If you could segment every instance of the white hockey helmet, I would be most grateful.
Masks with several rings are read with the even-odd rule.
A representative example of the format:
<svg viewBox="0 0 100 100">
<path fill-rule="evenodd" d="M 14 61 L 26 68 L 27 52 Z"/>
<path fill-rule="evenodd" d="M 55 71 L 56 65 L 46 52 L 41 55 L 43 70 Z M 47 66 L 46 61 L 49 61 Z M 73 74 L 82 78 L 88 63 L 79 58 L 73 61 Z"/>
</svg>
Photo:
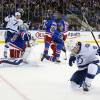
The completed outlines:
<svg viewBox="0 0 100 100">
<path fill-rule="evenodd" d="M 73 49 L 75 49 L 73 48 L 77 46 L 77 42 L 74 40 L 69 40 L 68 42 L 67 40 L 66 48 L 69 52 L 70 51 Z"/>
<path fill-rule="evenodd" d="M 21 16 L 21 13 L 20 12 L 16 12 L 15 15 L 16 16 Z"/>
</svg>

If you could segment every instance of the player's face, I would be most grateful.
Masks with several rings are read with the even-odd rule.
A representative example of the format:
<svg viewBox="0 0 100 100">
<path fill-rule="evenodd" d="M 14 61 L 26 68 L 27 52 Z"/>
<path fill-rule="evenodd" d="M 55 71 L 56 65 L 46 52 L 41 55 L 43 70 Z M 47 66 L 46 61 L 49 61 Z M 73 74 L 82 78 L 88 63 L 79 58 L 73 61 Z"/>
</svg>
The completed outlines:
<svg viewBox="0 0 100 100">
<path fill-rule="evenodd" d="M 62 14 L 58 13 L 60 12 L 55 12 L 54 15 L 57 19 L 61 19 L 62 18 Z"/>
<path fill-rule="evenodd" d="M 79 45 L 77 45 L 70 51 L 74 54 L 77 54 L 78 53 L 80 49 Z"/>
<path fill-rule="evenodd" d="M 16 15 L 16 19 L 20 19 L 22 17 L 20 15 Z"/>
</svg>

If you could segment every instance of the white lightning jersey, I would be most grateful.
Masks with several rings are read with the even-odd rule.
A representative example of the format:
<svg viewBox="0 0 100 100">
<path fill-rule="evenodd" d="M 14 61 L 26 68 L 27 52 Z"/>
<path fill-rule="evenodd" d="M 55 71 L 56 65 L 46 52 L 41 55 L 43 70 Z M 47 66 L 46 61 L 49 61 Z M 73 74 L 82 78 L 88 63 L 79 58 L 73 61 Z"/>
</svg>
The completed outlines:
<svg viewBox="0 0 100 100">
<path fill-rule="evenodd" d="M 80 52 L 76 55 L 76 58 L 77 64 L 79 68 L 86 67 L 85 65 L 86 65 L 93 62 L 94 61 L 95 61 L 99 60 L 96 54 L 97 54 L 97 47 L 89 44 L 81 44 L 81 48 Z"/>
<path fill-rule="evenodd" d="M 17 18 L 13 16 L 9 18 L 8 15 L 6 18 L 5 16 L 5 21 L 8 22 L 6 28 L 11 32 L 18 32 L 18 26 L 22 25 L 23 23 L 24 22 L 20 19 L 15 19 Z"/>
</svg>

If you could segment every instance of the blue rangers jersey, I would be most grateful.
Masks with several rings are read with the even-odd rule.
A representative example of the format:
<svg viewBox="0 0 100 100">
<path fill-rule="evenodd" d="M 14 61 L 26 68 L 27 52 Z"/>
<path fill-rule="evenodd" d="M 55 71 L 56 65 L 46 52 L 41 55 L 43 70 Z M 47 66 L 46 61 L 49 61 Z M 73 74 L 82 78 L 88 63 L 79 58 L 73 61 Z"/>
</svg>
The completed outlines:
<svg viewBox="0 0 100 100">
<path fill-rule="evenodd" d="M 24 31 L 19 34 L 15 34 L 12 39 L 11 39 L 9 43 L 10 45 L 11 46 L 22 51 L 23 51 L 24 48 L 25 50 L 25 45 L 27 40 L 28 42 L 31 38 L 31 37 L 28 33 L 27 31 Z"/>
<path fill-rule="evenodd" d="M 46 35 L 52 36 L 52 35 L 57 28 L 57 22 L 56 24 L 55 20 L 47 20 L 45 23 L 45 27 Z"/>
<path fill-rule="evenodd" d="M 63 41 L 63 35 L 60 31 L 56 30 L 55 30 L 53 35 L 52 36 L 52 40 L 57 43 L 62 43 Z"/>
</svg>

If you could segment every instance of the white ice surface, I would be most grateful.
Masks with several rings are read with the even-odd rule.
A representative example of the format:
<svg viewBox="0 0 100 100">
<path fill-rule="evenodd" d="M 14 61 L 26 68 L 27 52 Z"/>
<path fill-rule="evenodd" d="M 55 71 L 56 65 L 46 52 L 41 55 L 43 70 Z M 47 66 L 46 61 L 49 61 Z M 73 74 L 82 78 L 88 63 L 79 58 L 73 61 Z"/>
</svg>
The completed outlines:
<svg viewBox="0 0 100 100">
<path fill-rule="evenodd" d="M 87 93 L 85 93 L 81 90 L 73 90 L 71 89 L 69 80 L 71 76 L 74 72 L 77 69 L 75 65 L 73 67 L 69 67 L 66 60 L 65 62 L 63 59 L 64 54 L 62 53 L 61 57 L 62 63 L 58 64 L 53 63 L 45 60 L 42 62 L 40 60 L 40 56 L 42 52 L 44 47 L 43 44 L 39 44 L 32 48 L 32 53 L 31 51 L 30 60 L 33 62 L 30 64 L 19 66 L 13 66 L 5 64 L 1 64 L 0 67 L 0 100 L 100 100 L 100 75 L 96 76 L 92 84 L 92 86 L 91 90 Z M 0 45 L 0 55 L 2 58 L 3 49 L 3 45 Z"/>
</svg>

